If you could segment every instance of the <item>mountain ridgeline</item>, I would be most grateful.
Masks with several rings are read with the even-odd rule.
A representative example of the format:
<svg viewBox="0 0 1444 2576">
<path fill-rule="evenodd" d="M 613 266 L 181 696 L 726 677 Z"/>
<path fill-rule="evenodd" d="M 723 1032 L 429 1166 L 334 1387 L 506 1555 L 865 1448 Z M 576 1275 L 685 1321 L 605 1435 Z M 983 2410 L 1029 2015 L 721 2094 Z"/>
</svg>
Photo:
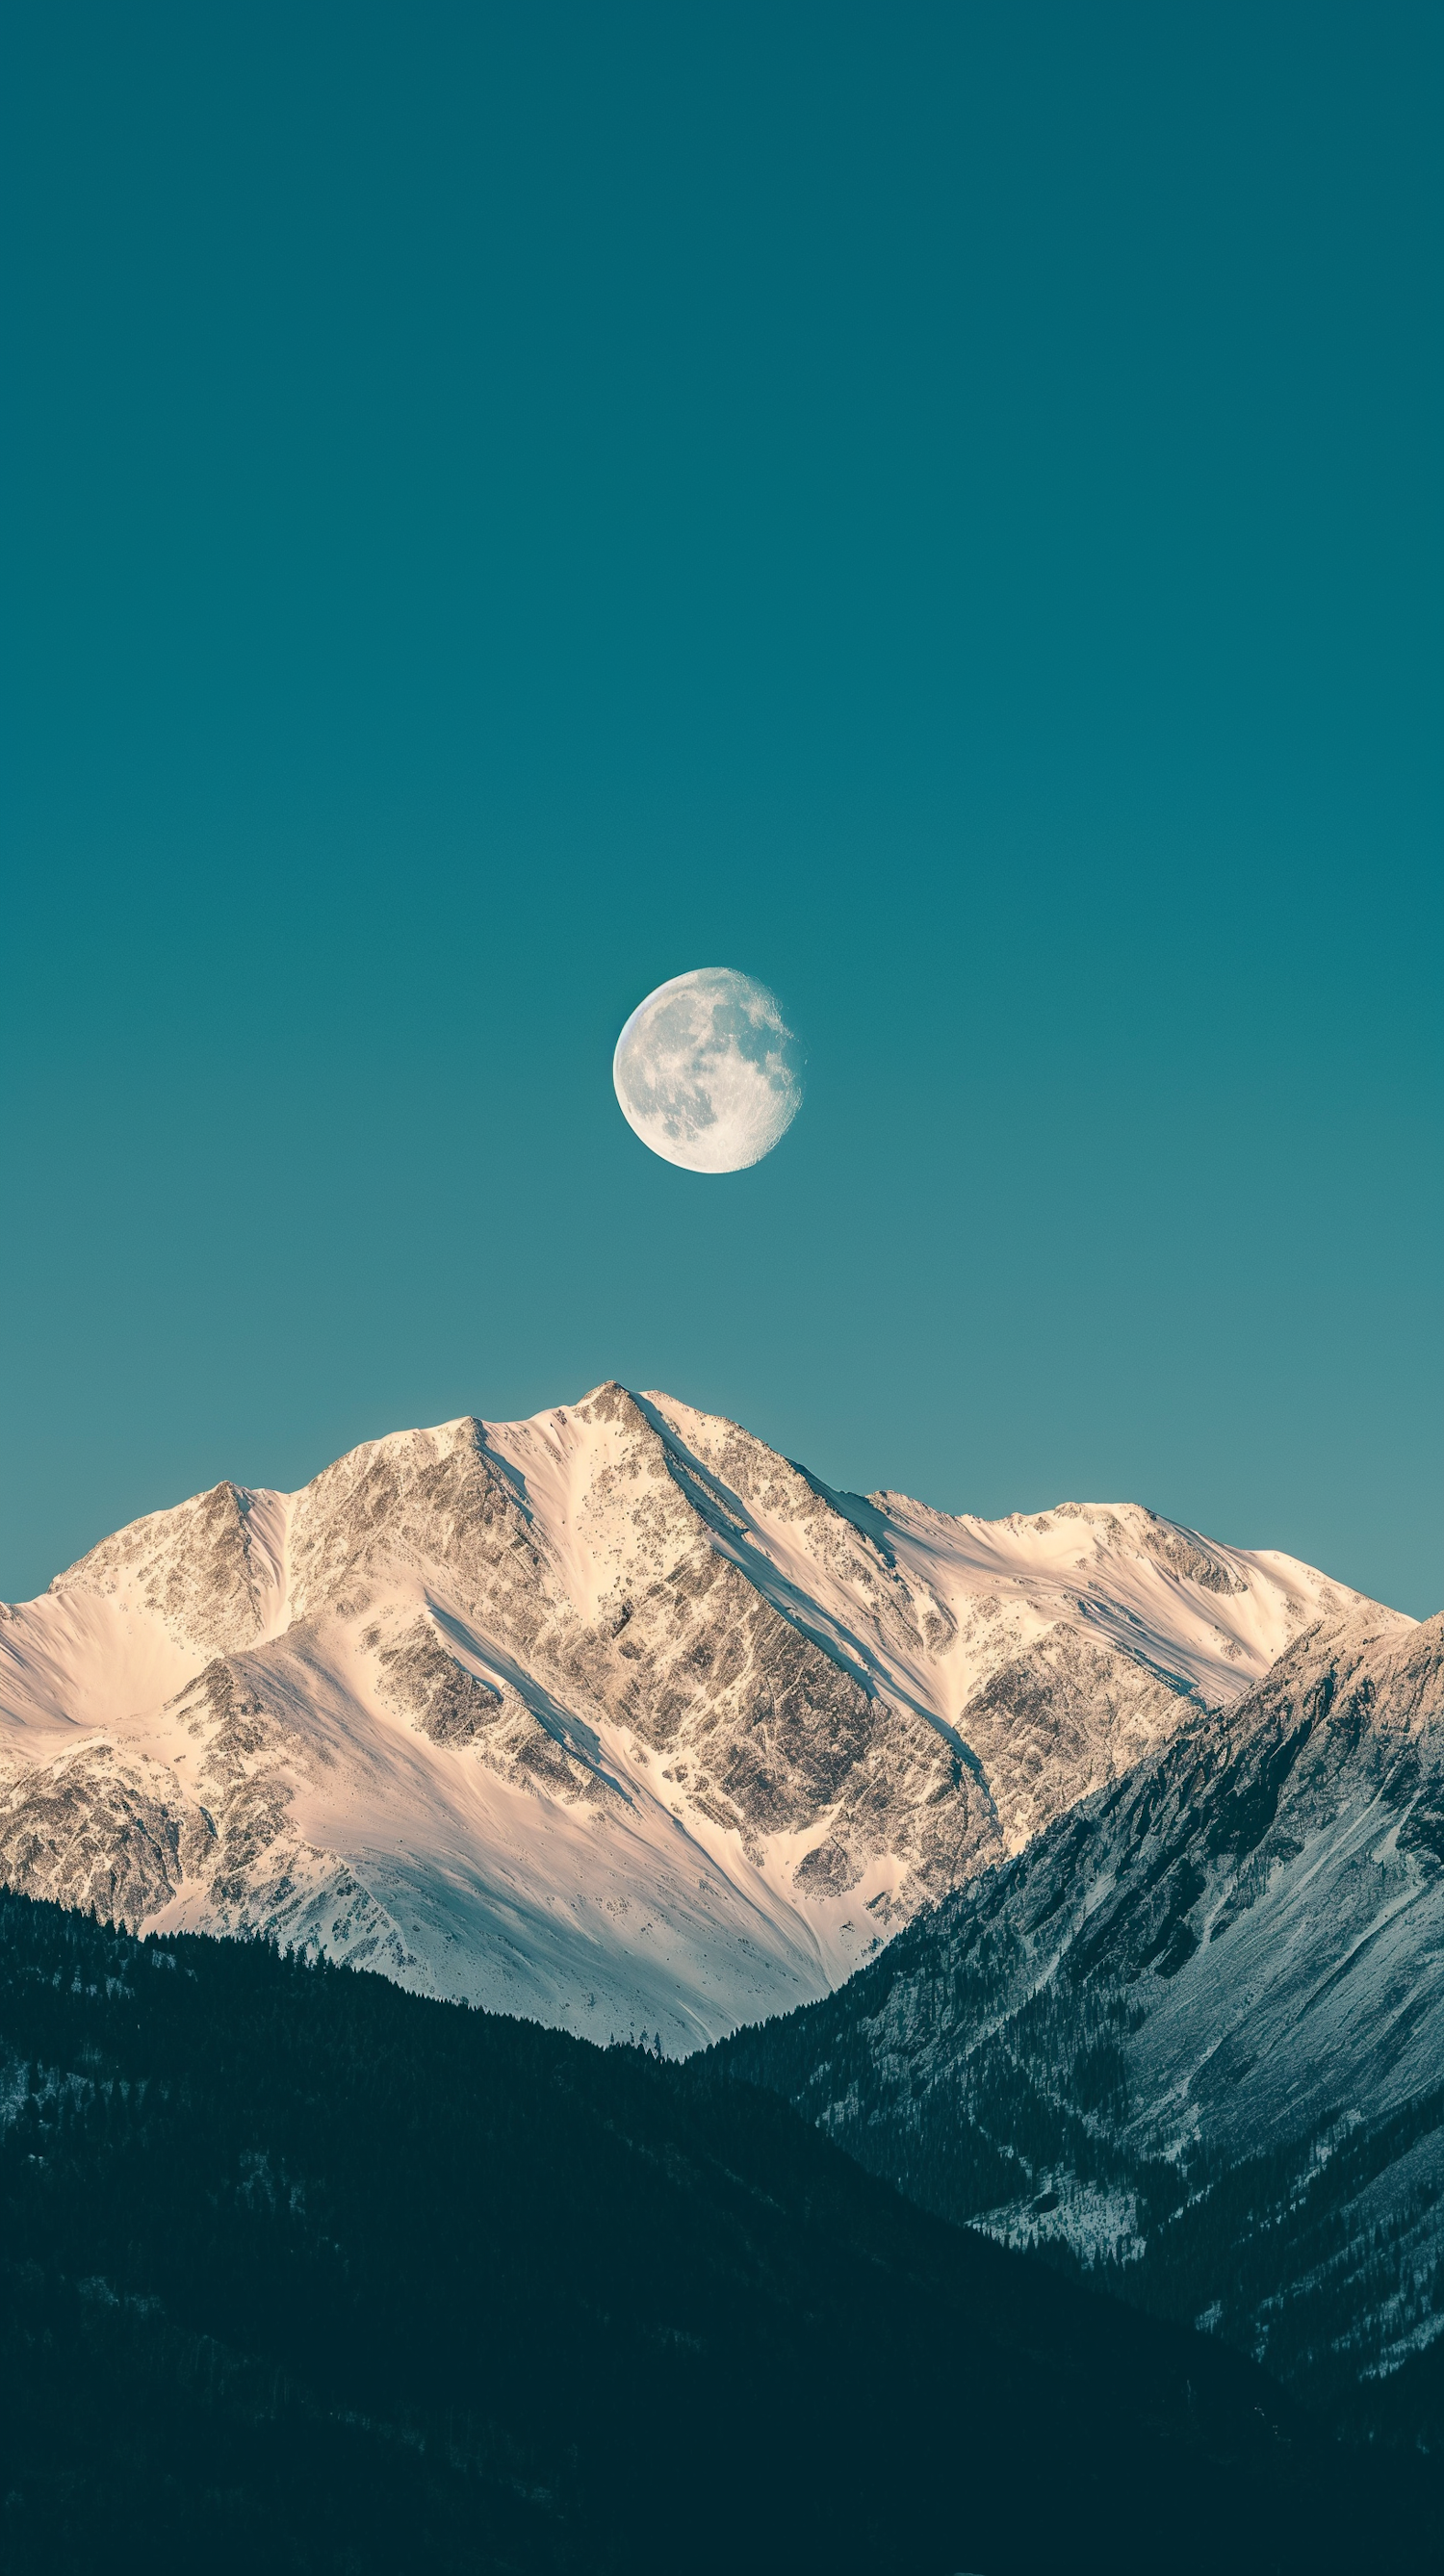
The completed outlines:
<svg viewBox="0 0 1444 2576">
<path fill-rule="evenodd" d="M 0 1614 L 0 1881 L 143 1928 L 255 1932 L 384 1972 L 409 1987 L 512 2011 L 601 2040 L 648 2028 L 679 2054 L 835 1987 L 915 1913 L 1026 1844 L 1053 1817 L 1249 1687 L 1303 1628 L 1358 1598 L 1289 1557 L 1227 1548 L 1132 1505 L 1076 1506 L 994 1523 L 947 1516 L 894 1494 L 838 1494 L 733 1424 L 608 1384 L 526 1423 L 463 1421 L 365 1443 L 293 1496 L 225 1485 L 107 1538 L 35 1600 Z"/>
<path fill-rule="evenodd" d="M 1072 1505 L 992 1523 L 833 1490 L 732 1424 L 611 1385 L 526 1423 L 459 1422 L 364 1444 L 293 1495 L 225 1486 L 119 1531 L 0 1625 L 0 2271 L 7 2548 L 16 2567 L 85 2564 L 164 2512 L 204 2526 L 213 2565 L 341 2567 L 937 2569 L 1437 2564 L 1444 2437 L 1444 1620 L 1414 1623 L 1278 1553 L 1236 1551 L 1133 1505 Z"/>
</svg>

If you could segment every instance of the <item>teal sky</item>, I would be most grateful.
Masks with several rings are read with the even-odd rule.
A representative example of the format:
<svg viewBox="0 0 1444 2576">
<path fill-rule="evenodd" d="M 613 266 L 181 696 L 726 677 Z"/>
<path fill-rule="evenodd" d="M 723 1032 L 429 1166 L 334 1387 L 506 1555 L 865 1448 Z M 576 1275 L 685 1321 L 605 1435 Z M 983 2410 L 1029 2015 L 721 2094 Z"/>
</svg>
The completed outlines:
<svg viewBox="0 0 1444 2576">
<path fill-rule="evenodd" d="M 0 1595 L 23 1598 L 113 1526 L 219 1479 L 294 1486 L 359 1438 L 421 1420 L 528 1413 L 611 1375 L 729 1413 L 833 1482 L 986 1513 L 1133 1497 L 1231 1541 L 1289 1549 L 1415 1613 L 1440 1607 L 1441 89 L 1444 18 L 1434 4 L 758 5 L 13 5 L 0 38 L 6 379 Z M 808 1044 L 809 1098 L 777 1152 L 750 1173 L 699 1179 L 648 1156 L 617 1111 L 609 1060 L 623 1018 L 664 977 L 733 964 L 776 988 Z"/>
</svg>

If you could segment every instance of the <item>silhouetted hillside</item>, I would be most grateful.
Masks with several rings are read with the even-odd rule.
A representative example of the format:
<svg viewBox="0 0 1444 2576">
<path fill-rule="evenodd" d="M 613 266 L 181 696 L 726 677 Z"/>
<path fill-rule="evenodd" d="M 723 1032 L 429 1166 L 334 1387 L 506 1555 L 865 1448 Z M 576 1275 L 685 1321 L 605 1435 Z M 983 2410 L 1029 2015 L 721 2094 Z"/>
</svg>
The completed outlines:
<svg viewBox="0 0 1444 2576">
<path fill-rule="evenodd" d="M 1444 2528 L 1426 2464 L 1339 2454 L 1250 2365 L 1206 2339 L 1145 2319 L 911 2207 L 768 2096 L 705 2064 L 680 2067 L 409 1995 L 383 1980 L 195 1936 L 141 1944 L 76 1914 L 0 1897 L 0 2488 L 9 2568 L 119 2567 L 174 2556 L 217 2570 L 908 2570 L 908 2576 L 1045 2567 L 1427 2565 Z"/>
</svg>

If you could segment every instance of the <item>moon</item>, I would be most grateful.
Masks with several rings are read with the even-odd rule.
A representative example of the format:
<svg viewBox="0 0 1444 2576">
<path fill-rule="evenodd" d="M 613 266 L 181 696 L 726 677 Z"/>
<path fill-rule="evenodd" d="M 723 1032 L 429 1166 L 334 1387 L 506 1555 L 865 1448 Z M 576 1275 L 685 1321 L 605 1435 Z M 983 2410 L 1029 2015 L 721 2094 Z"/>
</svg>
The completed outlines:
<svg viewBox="0 0 1444 2576">
<path fill-rule="evenodd" d="M 613 1079 L 620 1107 L 634 1131 L 653 1152 L 677 1166 L 700 1173 L 732 1172 L 753 1166 L 772 1150 L 790 1125 L 803 1099 L 804 1054 L 774 995 L 762 983 L 733 968 L 703 968 L 682 974 L 656 988 L 627 1019 L 614 1050 Z"/>
</svg>

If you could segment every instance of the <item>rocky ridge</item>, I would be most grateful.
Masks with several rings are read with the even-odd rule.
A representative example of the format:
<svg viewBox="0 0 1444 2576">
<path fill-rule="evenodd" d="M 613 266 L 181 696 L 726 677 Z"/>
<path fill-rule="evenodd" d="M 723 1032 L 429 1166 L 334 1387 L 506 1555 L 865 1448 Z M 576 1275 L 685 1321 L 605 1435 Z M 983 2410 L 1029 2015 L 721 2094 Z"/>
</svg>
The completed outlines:
<svg viewBox="0 0 1444 2576">
<path fill-rule="evenodd" d="M 0 1878 L 138 1924 L 269 1933 L 377 1968 L 421 1989 L 464 1996 L 606 2037 L 646 2028 L 675 2050 L 827 1990 L 922 1906 L 1028 1842 L 1055 1815 L 1245 1689 L 1303 1627 L 1357 1598 L 1289 1558 L 1227 1549 L 1134 1506 L 1076 1506 L 996 1523 L 951 1518 L 896 1495 L 838 1495 L 734 1424 L 611 1384 L 522 1424 L 459 1422 L 364 1443 L 292 1496 L 225 1485 L 122 1530 L 0 1621 Z"/>
</svg>

